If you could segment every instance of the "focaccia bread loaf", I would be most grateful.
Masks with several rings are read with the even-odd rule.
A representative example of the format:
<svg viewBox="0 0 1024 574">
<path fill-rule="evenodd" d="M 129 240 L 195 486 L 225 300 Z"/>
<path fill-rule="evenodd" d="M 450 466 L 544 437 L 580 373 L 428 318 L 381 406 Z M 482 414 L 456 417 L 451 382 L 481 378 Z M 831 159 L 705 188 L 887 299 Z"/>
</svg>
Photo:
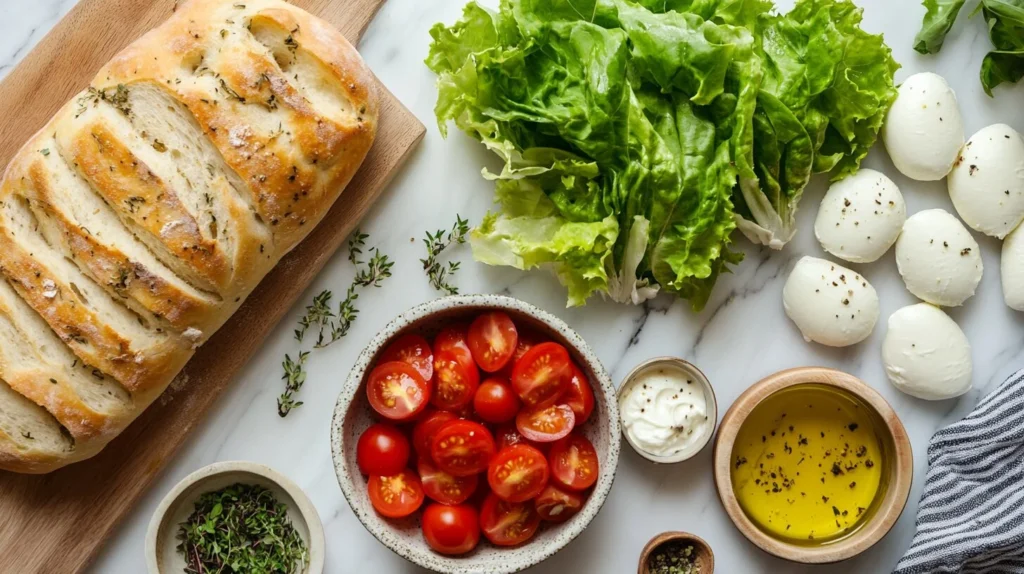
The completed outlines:
<svg viewBox="0 0 1024 574">
<path fill-rule="evenodd" d="M 0 379 L 0 469 L 39 474 L 97 454 L 167 387 L 198 347 L 227 320 L 274 265 L 318 224 L 357 170 L 375 138 L 378 107 L 373 78 L 354 48 L 330 25 L 280 0 L 191 0 L 180 5 L 169 20 L 125 49 L 100 71 L 89 88 L 70 101 L 10 162 L 0 188 Z"/>
</svg>

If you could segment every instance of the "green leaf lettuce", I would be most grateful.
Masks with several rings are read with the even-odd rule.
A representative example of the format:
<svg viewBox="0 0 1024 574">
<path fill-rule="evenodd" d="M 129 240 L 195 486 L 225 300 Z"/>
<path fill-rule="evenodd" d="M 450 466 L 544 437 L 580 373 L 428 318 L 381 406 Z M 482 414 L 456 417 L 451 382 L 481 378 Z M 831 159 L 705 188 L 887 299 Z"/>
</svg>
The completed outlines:
<svg viewBox="0 0 1024 574">
<path fill-rule="evenodd" d="M 455 26 L 435 25 L 427 65 L 438 74 L 437 118 L 443 134 L 449 121 L 488 147 L 505 162 L 500 173 L 483 173 L 495 182 L 497 211 L 488 215 L 470 237 L 476 260 L 524 269 L 550 267 L 568 289 L 570 305 L 581 305 L 596 292 L 621 302 L 638 303 L 664 290 L 689 300 L 696 310 L 704 305 L 718 276 L 741 259 L 729 246 L 737 225 L 756 240 L 779 247 L 792 236 L 795 208 L 812 172 L 832 171 L 838 178 L 854 171 L 872 143 L 893 96 L 892 73 L 896 67 L 881 39 L 859 30 L 860 12 L 846 0 L 801 0 L 788 16 L 773 15 L 770 2 L 755 0 L 504 0 L 496 13 L 471 2 Z"/>
</svg>

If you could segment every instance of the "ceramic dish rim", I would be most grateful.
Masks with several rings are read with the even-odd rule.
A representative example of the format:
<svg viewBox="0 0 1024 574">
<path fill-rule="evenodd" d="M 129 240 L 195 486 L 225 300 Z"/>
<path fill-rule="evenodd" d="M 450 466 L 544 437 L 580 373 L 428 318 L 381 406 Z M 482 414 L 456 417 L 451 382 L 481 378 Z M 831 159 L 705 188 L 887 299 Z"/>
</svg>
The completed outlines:
<svg viewBox="0 0 1024 574">
<path fill-rule="evenodd" d="M 896 413 L 884 398 L 868 384 L 853 375 L 827 367 L 801 367 L 777 372 L 755 383 L 738 397 L 723 417 L 715 440 L 714 455 L 714 478 L 719 500 L 733 524 L 749 541 L 764 551 L 777 557 L 799 563 L 824 564 L 842 561 L 862 553 L 880 541 L 891 529 L 905 508 L 909 497 L 914 472 L 912 449 L 906 430 Z M 731 480 L 731 460 L 733 447 L 740 428 L 751 410 L 770 396 L 783 389 L 802 384 L 818 384 L 834 387 L 852 394 L 874 410 L 884 423 L 884 430 L 894 445 L 893 466 L 890 470 L 889 485 L 874 517 L 849 536 L 830 544 L 819 546 L 802 546 L 782 541 L 766 533 L 753 523 L 741 508 L 733 490 Z M 738 414 L 741 408 L 748 408 L 747 415 Z"/>
</svg>

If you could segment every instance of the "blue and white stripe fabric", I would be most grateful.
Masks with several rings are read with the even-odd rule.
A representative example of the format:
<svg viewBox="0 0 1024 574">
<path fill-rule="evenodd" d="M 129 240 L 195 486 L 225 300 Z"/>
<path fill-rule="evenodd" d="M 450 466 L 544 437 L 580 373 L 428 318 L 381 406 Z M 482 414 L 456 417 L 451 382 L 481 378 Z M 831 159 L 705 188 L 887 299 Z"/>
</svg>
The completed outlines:
<svg viewBox="0 0 1024 574">
<path fill-rule="evenodd" d="M 928 446 L 929 468 L 919 508 L 915 535 L 910 548 L 897 565 L 894 574 L 974 573 L 1024 573 L 1024 369 L 1009 378 L 980 402 L 966 418 L 937 432 Z"/>
</svg>

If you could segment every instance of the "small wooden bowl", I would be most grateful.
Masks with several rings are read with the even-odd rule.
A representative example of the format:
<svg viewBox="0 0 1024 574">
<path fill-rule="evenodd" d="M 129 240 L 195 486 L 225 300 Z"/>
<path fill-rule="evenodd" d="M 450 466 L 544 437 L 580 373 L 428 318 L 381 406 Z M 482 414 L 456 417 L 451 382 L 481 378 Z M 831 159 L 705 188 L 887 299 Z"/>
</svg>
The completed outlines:
<svg viewBox="0 0 1024 574">
<path fill-rule="evenodd" d="M 883 397 L 868 385 L 852 375 L 832 369 L 816 367 L 803 367 L 778 372 L 756 383 L 739 396 L 724 416 L 715 440 L 714 455 L 714 470 L 716 487 L 721 503 L 734 524 L 747 539 L 769 554 L 798 563 L 819 564 L 836 562 L 848 559 L 868 549 L 886 535 L 898 519 L 907 502 L 913 475 L 912 449 L 905 429 L 897 415 Z M 874 410 L 883 423 L 878 430 L 889 434 L 885 437 L 892 450 L 887 477 L 883 480 L 886 487 L 876 512 L 859 529 L 840 539 L 818 545 L 799 545 L 778 539 L 766 533 L 750 520 L 740 505 L 734 493 L 731 477 L 731 460 L 734 444 L 741 427 L 752 410 L 769 396 L 783 389 L 801 384 L 817 384 L 835 387 L 852 395 Z"/>
<path fill-rule="evenodd" d="M 709 545 L 701 537 L 685 532 L 664 532 L 652 538 L 642 550 L 638 565 L 638 574 L 649 574 L 648 561 L 656 548 L 667 542 L 677 541 L 692 544 L 695 553 L 694 561 L 699 570 L 700 574 L 714 574 L 714 555 Z"/>
</svg>

